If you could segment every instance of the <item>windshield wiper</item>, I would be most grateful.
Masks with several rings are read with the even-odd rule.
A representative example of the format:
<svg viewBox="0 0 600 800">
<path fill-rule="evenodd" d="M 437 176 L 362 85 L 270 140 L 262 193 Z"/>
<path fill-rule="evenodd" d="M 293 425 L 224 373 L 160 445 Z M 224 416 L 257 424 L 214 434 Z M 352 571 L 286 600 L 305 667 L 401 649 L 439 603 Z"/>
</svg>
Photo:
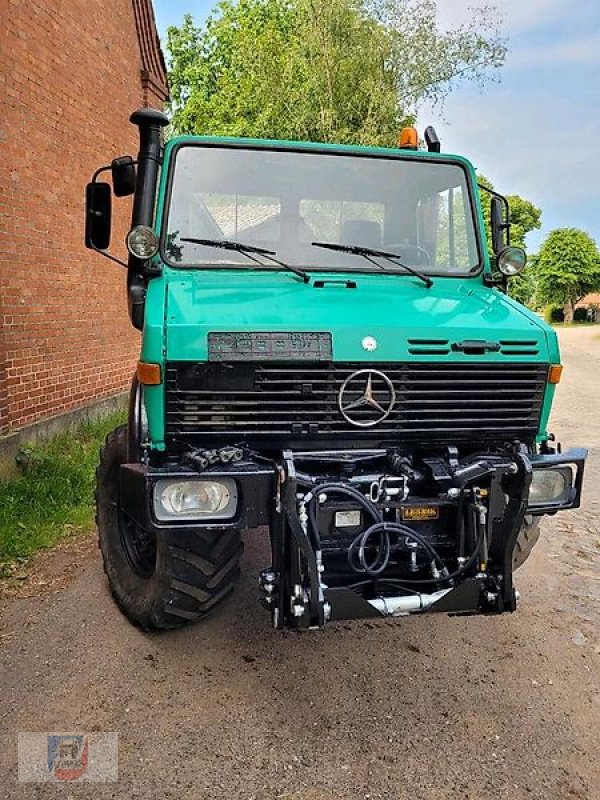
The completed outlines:
<svg viewBox="0 0 600 800">
<path fill-rule="evenodd" d="M 385 271 L 385 267 L 375 261 L 375 257 L 383 258 L 402 268 L 422 281 L 429 289 L 433 284 L 431 278 L 408 266 L 400 261 L 401 256 L 397 254 L 358 245 L 347 245 L 335 243 L 323 242 L 312 242 L 312 246 L 318 247 L 335 251 L 348 253 L 362 256 L 379 268 Z"/>
<path fill-rule="evenodd" d="M 294 273 L 303 279 L 303 283 L 310 283 L 310 276 L 303 270 L 288 264 L 274 257 L 276 255 L 275 251 L 231 240 L 220 240 L 193 238 L 185 238 L 181 237 L 180 241 L 185 242 L 239 252 L 245 255 L 251 260 L 263 267 L 266 266 L 263 262 L 253 256 L 253 254 L 260 255 L 272 262 Z"/>
</svg>

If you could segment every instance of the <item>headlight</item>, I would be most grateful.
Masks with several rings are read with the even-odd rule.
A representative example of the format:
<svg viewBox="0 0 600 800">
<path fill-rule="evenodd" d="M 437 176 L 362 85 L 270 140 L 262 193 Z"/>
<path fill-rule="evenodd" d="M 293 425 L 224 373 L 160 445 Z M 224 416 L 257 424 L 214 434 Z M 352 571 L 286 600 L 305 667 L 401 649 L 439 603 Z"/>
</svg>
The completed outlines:
<svg viewBox="0 0 600 800">
<path fill-rule="evenodd" d="M 228 519 L 234 516 L 237 508 L 237 488 L 234 480 L 225 478 L 217 480 L 193 480 L 175 481 L 164 479 L 157 481 L 154 488 L 154 509 L 156 518 L 161 521 L 202 519 L 203 518 Z"/>
<path fill-rule="evenodd" d="M 533 470 L 529 496 L 529 506 L 534 507 L 544 505 L 556 505 L 568 503 L 571 494 L 573 483 L 573 472 L 571 467 L 562 467 Z"/>
<path fill-rule="evenodd" d="M 157 235 L 149 226 L 139 225 L 131 229 L 126 238 L 126 245 L 129 252 L 135 257 L 146 260 L 151 258 L 158 252 L 159 242 Z"/>
<path fill-rule="evenodd" d="M 500 271 L 507 276 L 514 276 L 518 274 L 525 268 L 527 261 L 527 257 L 525 252 L 522 248 L 510 246 L 503 249 L 499 254 L 497 260 L 497 264 Z"/>
</svg>

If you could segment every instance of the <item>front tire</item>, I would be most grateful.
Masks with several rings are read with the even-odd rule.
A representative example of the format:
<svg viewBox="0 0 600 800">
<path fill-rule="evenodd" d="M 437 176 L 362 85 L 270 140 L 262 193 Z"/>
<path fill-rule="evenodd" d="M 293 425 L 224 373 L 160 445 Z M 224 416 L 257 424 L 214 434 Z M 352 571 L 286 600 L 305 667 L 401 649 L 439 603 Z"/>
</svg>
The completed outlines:
<svg viewBox="0 0 600 800">
<path fill-rule="evenodd" d="M 225 528 L 213 530 L 166 529 L 157 537 L 144 529 L 123 511 L 119 496 L 119 467 L 127 461 L 128 443 L 128 427 L 124 424 L 109 434 L 100 455 L 100 463 L 97 471 L 96 518 L 104 567 L 114 600 L 128 619 L 145 630 L 174 628 L 203 617 L 230 592 L 239 573 L 239 564 L 242 548 L 239 529 Z"/>
<path fill-rule="evenodd" d="M 519 532 L 513 551 L 513 571 L 522 566 L 529 557 L 540 536 L 540 518 L 527 515 Z"/>
</svg>

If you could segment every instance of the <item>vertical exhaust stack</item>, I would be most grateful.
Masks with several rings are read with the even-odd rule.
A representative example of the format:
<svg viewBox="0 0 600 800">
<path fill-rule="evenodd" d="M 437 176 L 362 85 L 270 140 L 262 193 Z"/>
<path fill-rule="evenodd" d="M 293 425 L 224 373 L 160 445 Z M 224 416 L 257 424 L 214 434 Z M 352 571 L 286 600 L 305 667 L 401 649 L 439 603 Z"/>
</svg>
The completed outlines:
<svg viewBox="0 0 600 800">
<path fill-rule="evenodd" d="M 152 226 L 155 203 L 156 188 L 161 158 L 162 141 L 161 129 L 170 123 L 164 112 L 149 108 L 143 108 L 131 113 L 130 122 L 139 128 L 140 147 L 137 162 L 137 173 L 135 194 L 132 215 L 132 227 L 139 225 Z"/>
<path fill-rule="evenodd" d="M 131 113 L 130 122 L 138 126 L 140 143 L 137 161 L 137 168 L 131 227 L 142 226 L 153 227 L 157 183 L 162 157 L 162 142 L 161 129 L 168 125 L 169 120 L 165 114 L 155 109 L 143 108 Z M 128 263 L 128 271 L 127 286 L 129 314 L 133 325 L 137 330 L 142 330 L 144 322 L 146 290 L 147 279 L 144 273 L 144 262 L 130 253 Z"/>
</svg>

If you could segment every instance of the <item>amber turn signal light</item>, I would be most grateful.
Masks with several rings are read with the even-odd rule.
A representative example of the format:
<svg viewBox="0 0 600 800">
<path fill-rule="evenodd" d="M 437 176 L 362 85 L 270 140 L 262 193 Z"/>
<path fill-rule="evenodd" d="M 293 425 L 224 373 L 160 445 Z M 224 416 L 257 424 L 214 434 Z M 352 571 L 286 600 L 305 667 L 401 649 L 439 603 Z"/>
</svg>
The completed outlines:
<svg viewBox="0 0 600 800">
<path fill-rule="evenodd" d="M 405 149 L 418 150 L 418 133 L 415 127 L 408 127 L 403 129 L 402 129 L 398 143 L 398 147 L 401 149 Z"/>
<path fill-rule="evenodd" d="M 560 382 L 563 369 L 563 365 L 552 365 L 549 367 L 548 378 L 548 384 L 557 384 Z"/>
<path fill-rule="evenodd" d="M 137 369 L 137 376 L 140 383 L 144 385 L 157 385 L 161 383 L 161 370 L 160 365 L 152 363 L 138 362 Z"/>
</svg>

